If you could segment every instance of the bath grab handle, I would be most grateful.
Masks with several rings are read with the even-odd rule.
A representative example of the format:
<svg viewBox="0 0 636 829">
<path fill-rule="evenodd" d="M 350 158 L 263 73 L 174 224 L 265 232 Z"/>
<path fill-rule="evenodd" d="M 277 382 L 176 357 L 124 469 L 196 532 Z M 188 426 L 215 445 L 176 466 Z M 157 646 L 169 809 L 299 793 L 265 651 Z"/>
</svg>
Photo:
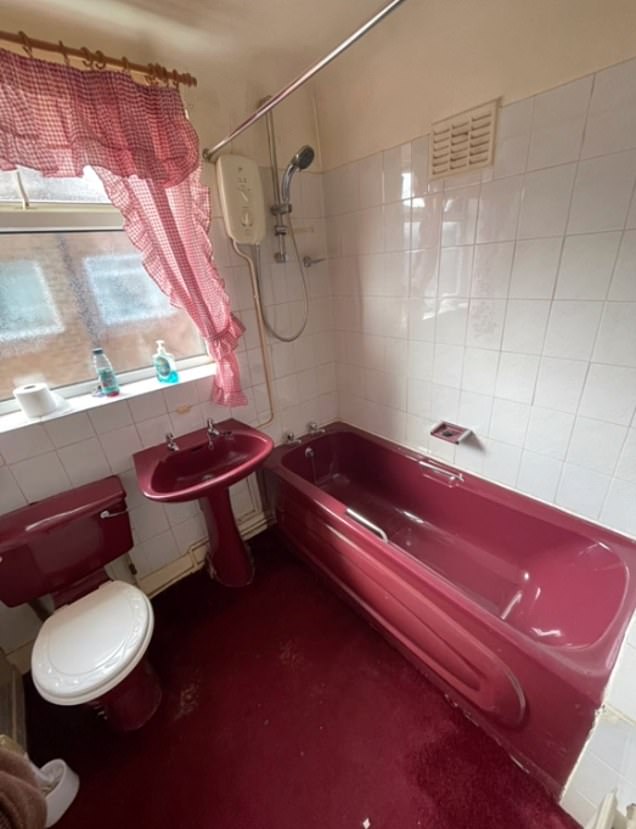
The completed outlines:
<svg viewBox="0 0 636 829">
<path fill-rule="evenodd" d="M 459 473 L 455 473 L 438 466 L 425 460 L 418 460 L 418 465 L 423 468 L 434 472 L 448 479 L 449 482 L 459 481 L 463 481 L 463 476 Z"/>
<path fill-rule="evenodd" d="M 112 512 L 106 509 L 101 512 L 99 517 L 102 519 L 106 519 L 118 517 L 127 513 L 129 509 L 125 508 L 116 512 Z"/>
<path fill-rule="evenodd" d="M 346 508 L 346 514 L 379 537 L 383 542 L 388 542 L 388 536 L 384 530 L 356 511 L 350 508 Z"/>
</svg>

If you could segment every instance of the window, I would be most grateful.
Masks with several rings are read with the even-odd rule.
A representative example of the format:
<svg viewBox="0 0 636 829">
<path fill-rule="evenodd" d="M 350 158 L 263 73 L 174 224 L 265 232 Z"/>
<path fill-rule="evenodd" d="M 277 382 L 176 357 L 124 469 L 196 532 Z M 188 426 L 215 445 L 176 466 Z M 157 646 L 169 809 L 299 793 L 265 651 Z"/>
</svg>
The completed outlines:
<svg viewBox="0 0 636 829">
<path fill-rule="evenodd" d="M 27 350 L 30 346 L 30 341 L 36 337 L 60 333 L 63 329 L 58 312 L 43 274 L 38 264 L 30 260 L 18 260 L 11 262 L 0 262 L 0 342 L 23 341 Z"/>
<path fill-rule="evenodd" d="M 169 302 L 153 280 L 149 279 L 143 268 L 139 254 L 118 254 L 87 257 L 84 262 L 91 289 L 97 300 L 100 317 L 104 326 L 111 326 L 169 316 L 173 312 Z"/>
<path fill-rule="evenodd" d="M 163 339 L 178 359 L 199 358 L 193 362 L 206 362 L 204 343 L 187 314 L 173 307 L 142 267 L 141 257 L 121 228 L 121 215 L 109 204 L 98 177 L 87 167 L 82 179 L 45 179 L 29 169 L 0 174 L 0 401 L 11 399 L 14 386 L 44 380 L 53 388 L 94 382 L 91 350 L 98 345 L 104 348 L 119 375 L 150 367 L 156 339 Z"/>
</svg>

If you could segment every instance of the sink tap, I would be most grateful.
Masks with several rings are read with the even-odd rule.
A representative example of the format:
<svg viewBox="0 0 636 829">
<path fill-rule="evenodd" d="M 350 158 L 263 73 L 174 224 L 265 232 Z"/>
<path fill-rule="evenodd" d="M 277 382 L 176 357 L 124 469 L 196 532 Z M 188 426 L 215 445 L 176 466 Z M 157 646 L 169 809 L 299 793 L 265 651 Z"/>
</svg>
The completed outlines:
<svg viewBox="0 0 636 829">
<path fill-rule="evenodd" d="M 174 434 L 169 431 L 166 435 L 167 446 L 170 451 L 178 451 L 178 446 Z"/>
<path fill-rule="evenodd" d="M 209 446 L 213 444 L 214 438 L 220 437 L 221 435 L 214 422 L 212 418 L 207 418 L 207 429 Z"/>
<path fill-rule="evenodd" d="M 308 433 L 314 435 L 323 434 L 326 432 L 325 428 L 320 427 L 317 422 L 312 421 L 307 424 Z"/>
</svg>

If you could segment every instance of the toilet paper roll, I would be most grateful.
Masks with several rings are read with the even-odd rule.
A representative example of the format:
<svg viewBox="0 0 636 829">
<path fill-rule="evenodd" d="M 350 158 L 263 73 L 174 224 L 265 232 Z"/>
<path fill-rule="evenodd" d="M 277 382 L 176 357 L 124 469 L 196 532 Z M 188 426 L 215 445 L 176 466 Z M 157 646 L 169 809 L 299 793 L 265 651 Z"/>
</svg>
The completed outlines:
<svg viewBox="0 0 636 829">
<path fill-rule="evenodd" d="M 14 389 L 13 394 L 24 414 L 30 418 L 37 418 L 52 413 L 57 407 L 57 400 L 51 392 L 46 383 L 30 383 Z"/>
</svg>

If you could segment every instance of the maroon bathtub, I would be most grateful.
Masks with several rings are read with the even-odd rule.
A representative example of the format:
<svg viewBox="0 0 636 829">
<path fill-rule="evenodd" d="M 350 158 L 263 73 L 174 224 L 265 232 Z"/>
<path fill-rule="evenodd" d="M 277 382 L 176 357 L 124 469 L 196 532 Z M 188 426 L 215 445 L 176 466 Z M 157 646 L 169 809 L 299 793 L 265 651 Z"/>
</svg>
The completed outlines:
<svg viewBox="0 0 636 829">
<path fill-rule="evenodd" d="M 299 445 L 278 447 L 266 462 L 266 483 L 278 524 L 293 549 L 324 573 L 389 639 L 474 720 L 557 795 L 561 790 L 590 730 L 635 603 L 636 542 L 511 491 L 433 461 L 347 425 L 336 422 L 321 435 L 304 437 Z"/>
</svg>

